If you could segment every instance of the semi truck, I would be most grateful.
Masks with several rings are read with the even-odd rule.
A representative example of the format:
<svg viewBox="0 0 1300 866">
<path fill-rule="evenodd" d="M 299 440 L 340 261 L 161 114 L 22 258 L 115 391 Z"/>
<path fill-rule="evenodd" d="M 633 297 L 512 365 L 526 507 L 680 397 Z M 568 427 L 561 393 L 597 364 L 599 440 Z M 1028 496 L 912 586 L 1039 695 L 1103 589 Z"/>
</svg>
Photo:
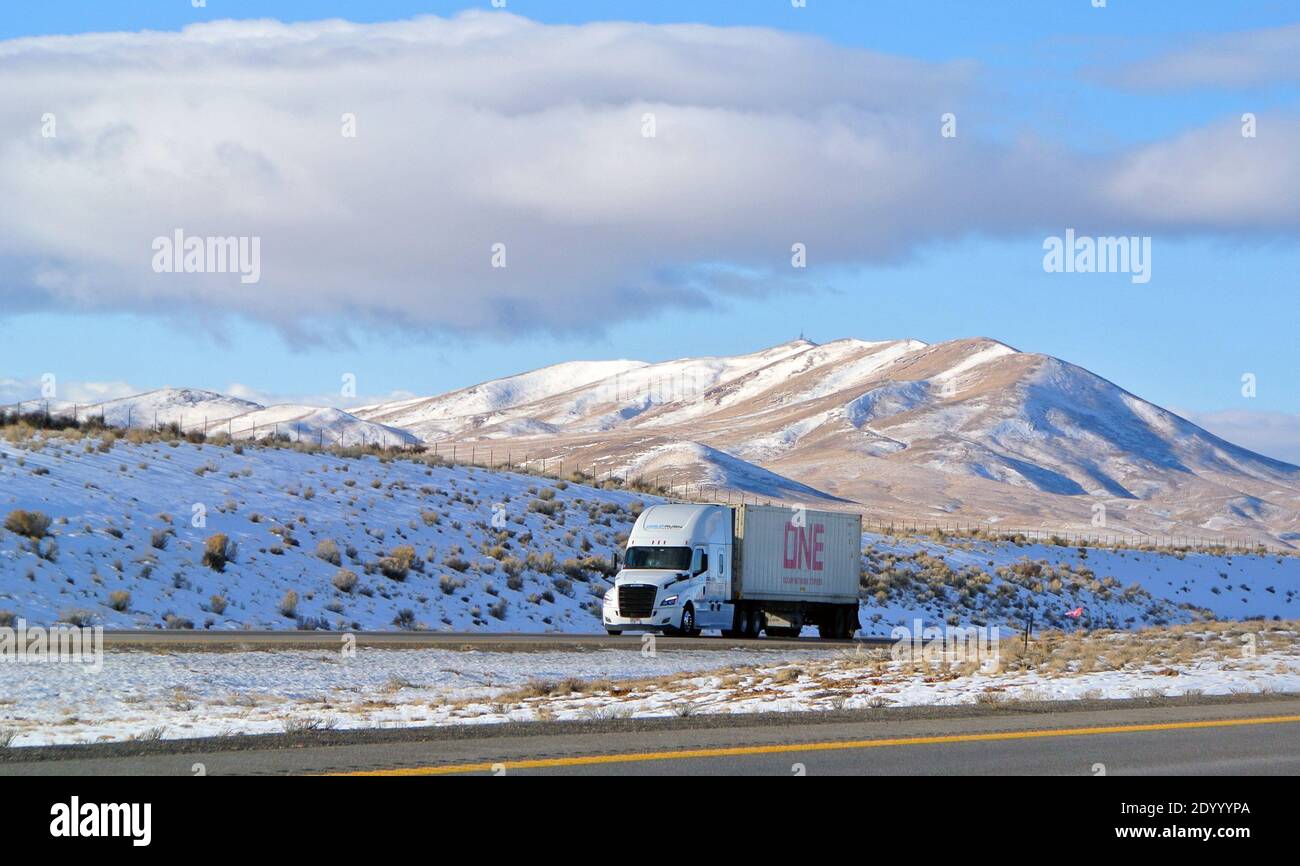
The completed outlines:
<svg viewBox="0 0 1300 866">
<path fill-rule="evenodd" d="M 805 626 L 815 626 L 823 639 L 850 639 L 859 628 L 858 605 L 862 536 L 860 515 L 838 512 L 814 511 L 798 506 L 695 504 L 657 504 L 644 509 L 634 524 L 612 587 L 604 595 L 602 613 L 604 627 L 611 636 L 628 631 L 650 631 L 697 637 L 705 629 L 719 629 L 724 637 L 797 637 Z"/>
</svg>

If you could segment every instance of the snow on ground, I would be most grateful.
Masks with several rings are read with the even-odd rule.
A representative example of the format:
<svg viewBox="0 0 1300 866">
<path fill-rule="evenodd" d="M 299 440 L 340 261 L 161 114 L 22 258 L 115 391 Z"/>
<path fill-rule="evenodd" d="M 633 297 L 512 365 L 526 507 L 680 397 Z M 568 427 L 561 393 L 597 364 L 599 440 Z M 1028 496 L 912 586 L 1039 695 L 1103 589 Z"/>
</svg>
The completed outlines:
<svg viewBox="0 0 1300 866">
<path fill-rule="evenodd" d="M 831 650 L 768 651 L 731 649 L 657 653 L 650 658 L 635 649 L 587 652 L 489 652 L 419 649 L 359 648 L 351 659 L 336 651 L 165 652 L 107 651 L 102 670 L 96 673 L 75 664 L 0 664 L 0 732 L 18 732 L 12 746 L 92 742 L 147 736 L 183 737 L 216 736 L 228 733 L 282 733 L 296 721 L 315 720 L 342 728 L 478 723 L 537 718 L 537 711 L 498 706 L 500 696 L 534 682 L 579 678 L 595 682 L 679 676 L 693 671 L 829 659 Z M 578 707 L 572 717 L 586 717 Z"/>
<path fill-rule="evenodd" d="M 69 664 L 0 665 L 0 740 L 11 734 L 13 746 L 151 738 L 178 738 L 292 731 L 310 727 L 367 728 L 890 707 L 1078 699 L 1106 699 L 1300 692 L 1300 646 L 1295 623 L 1188 626 L 1146 632 L 1040 636 L 1026 649 L 1017 641 L 1005 641 L 984 658 L 912 660 L 891 650 L 672 650 L 646 657 L 636 651 L 506 653 L 429 650 L 360 649 L 350 660 L 338 652 L 108 652 L 100 674 Z"/>
<path fill-rule="evenodd" d="M 1231 620 L 1300 618 L 1300 557 L 1277 555 L 1219 555 L 1207 552 L 1164 552 L 951 538 L 898 537 L 864 534 L 863 635 L 888 636 L 892 628 L 921 617 L 927 625 L 990 625 L 1013 631 L 1023 627 L 1032 613 L 1035 628 L 1134 628 L 1191 622 L 1206 618 Z"/>
<path fill-rule="evenodd" d="M 609 584 L 603 571 L 635 518 L 641 498 L 635 493 L 588 488 L 519 474 L 365 456 L 353 458 L 283 449 L 119 440 L 109 448 L 54 436 L 35 450 L 0 441 L 0 515 L 15 509 L 39 510 L 54 519 L 51 536 L 33 553 L 31 541 L 0 530 L 0 611 L 36 624 L 87 617 L 108 627 L 282 628 L 381 629 L 405 626 L 457 631 L 592 632 L 599 629 L 598 602 Z M 238 548 L 221 571 L 203 564 L 207 540 L 221 532 Z M 289 592 L 296 593 L 296 605 L 283 604 Z"/>
<path fill-rule="evenodd" d="M 288 447 L 198 445 L 183 441 L 84 440 L 55 434 L 49 438 L 0 440 L 0 519 L 14 509 L 40 510 L 55 520 L 41 545 L 0 529 L 0 622 L 21 617 L 34 624 L 88 619 L 108 627 L 384 629 L 406 627 L 451 631 L 599 633 L 598 600 L 609 585 L 609 556 L 620 546 L 641 507 L 659 498 L 521 474 L 416 460 L 340 456 Z M 897 625 L 987 625 L 1018 631 L 1032 613 L 1036 627 L 1129 629 L 1198 619 L 1300 618 L 1300 557 L 1071 547 L 958 538 L 898 537 L 865 534 L 861 618 L 866 635 L 888 636 Z M 220 532 L 238 548 L 221 571 L 204 564 L 205 543 Z"/>
</svg>

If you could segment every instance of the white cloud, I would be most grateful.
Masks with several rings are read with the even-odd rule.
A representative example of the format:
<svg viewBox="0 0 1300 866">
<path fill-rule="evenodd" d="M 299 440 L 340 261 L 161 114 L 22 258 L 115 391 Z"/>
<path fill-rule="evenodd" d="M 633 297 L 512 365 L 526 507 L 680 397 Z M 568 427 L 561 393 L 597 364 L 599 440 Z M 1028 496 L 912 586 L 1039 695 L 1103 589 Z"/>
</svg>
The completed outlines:
<svg viewBox="0 0 1300 866">
<path fill-rule="evenodd" d="M 1170 89 L 1194 87 L 1217 87 L 1242 88 L 1281 83 L 1300 83 L 1300 23 L 1261 29 L 1203 38 L 1184 47 L 1101 73 L 1101 79 L 1137 89 Z"/>
<path fill-rule="evenodd" d="M 452 19 L 424 18 L 383 24 L 219 22 L 172 33 L 98 34 L 0 42 L 0 201 L 0 304 L 9 309 L 37 307 L 244 314 L 298 335 L 368 324 L 461 331 L 587 330 L 608 320 L 647 317 L 667 305 L 704 304 L 723 292 L 788 291 L 803 283 L 789 266 L 791 244 L 806 243 L 811 265 L 892 260 L 927 242 L 971 234 L 1077 229 L 1093 235 L 1155 229 L 1296 225 L 1293 153 L 1300 128 L 1276 132 L 1286 138 L 1235 156 L 1240 139 L 1224 128 L 1113 158 L 1085 156 L 1030 140 L 1007 144 L 982 141 L 973 130 L 943 140 L 939 116 L 972 103 L 982 72 L 967 64 L 924 62 L 835 46 L 809 37 L 759 29 L 617 23 L 551 27 L 506 14 L 471 12 Z M 236 275 L 155 274 L 150 242 L 179 228 L 189 235 L 261 237 L 261 283 L 244 285 Z M 40 117 L 55 115 L 58 138 L 41 138 Z M 340 135 L 342 114 L 356 114 L 357 138 Z M 506 269 L 490 267 L 494 243 L 506 244 Z M 657 137 L 641 136 L 645 113 L 655 115 Z M 1180 186 L 1209 169 L 1218 179 Z"/>
<path fill-rule="evenodd" d="M 54 379 L 54 397 L 48 398 L 50 402 L 56 404 L 73 403 L 85 405 L 137 394 L 142 390 L 124 381 L 69 381 Z M 3 378 L 0 382 L 0 405 L 10 405 L 27 401 L 39 401 L 47 399 L 43 394 L 43 383 L 39 378 L 25 379 Z"/>
</svg>

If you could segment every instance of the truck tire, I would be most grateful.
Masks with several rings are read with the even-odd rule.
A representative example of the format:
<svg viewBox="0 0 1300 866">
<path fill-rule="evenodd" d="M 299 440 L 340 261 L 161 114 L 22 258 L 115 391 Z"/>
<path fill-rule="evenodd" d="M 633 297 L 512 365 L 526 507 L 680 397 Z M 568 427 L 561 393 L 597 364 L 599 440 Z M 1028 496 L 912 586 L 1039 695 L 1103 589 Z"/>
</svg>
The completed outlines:
<svg viewBox="0 0 1300 866">
<path fill-rule="evenodd" d="M 693 606 L 689 603 L 683 608 L 682 617 L 679 626 L 675 627 L 669 626 L 664 628 L 664 634 L 671 636 L 693 637 L 699 635 L 700 630 L 695 624 L 695 616 Z"/>
<path fill-rule="evenodd" d="M 752 610 L 747 606 L 742 606 L 737 609 L 736 618 L 736 630 L 739 637 L 743 639 L 752 639 L 757 636 L 753 628 L 754 615 Z"/>
<path fill-rule="evenodd" d="M 693 605 L 687 603 L 683 610 L 681 623 L 679 631 L 682 636 L 693 637 L 698 636 L 701 630 L 696 627 Z"/>
<path fill-rule="evenodd" d="M 843 610 L 836 607 L 833 611 L 829 611 L 824 614 L 818 625 L 819 638 L 831 640 L 843 639 L 844 633 L 847 627 Z"/>
</svg>

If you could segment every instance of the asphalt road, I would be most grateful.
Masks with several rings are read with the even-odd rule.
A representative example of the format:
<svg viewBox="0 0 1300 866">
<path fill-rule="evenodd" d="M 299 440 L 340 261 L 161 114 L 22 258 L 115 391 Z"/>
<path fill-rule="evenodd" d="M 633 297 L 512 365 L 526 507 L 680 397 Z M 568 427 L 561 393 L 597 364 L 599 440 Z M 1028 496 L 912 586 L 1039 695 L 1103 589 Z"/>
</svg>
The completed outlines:
<svg viewBox="0 0 1300 866">
<path fill-rule="evenodd" d="M 345 634 L 354 636 L 358 647 L 382 647 L 406 649 L 425 648 L 489 651 L 552 651 L 606 649 L 641 650 L 641 635 L 509 634 L 433 632 L 407 632 L 245 631 L 152 630 L 148 631 L 104 631 L 104 645 L 110 649 L 248 650 L 253 649 L 337 649 Z M 784 648 L 815 649 L 819 647 L 866 645 L 886 646 L 893 642 L 885 637 L 843 641 L 822 640 L 816 637 L 740 639 L 716 636 L 674 637 L 660 635 L 655 638 L 658 648 L 675 650 L 746 648 L 780 649 Z"/>
<path fill-rule="evenodd" d="M 563 774 L 568 775 L 994 775 L 1017 774 L 1130 775 L 1300 774 L 1300 698 L 1263 697 L 1171 702 L 1098 702 L 1012 707 L 953 707 L 829 714 L 780 714 L 570 723 L 538 723 L 376 731 L 333 731 L 307 737 L 238 737 L 206 741 L 92 745 L 12 751 L 0 758 L 0 775 L 232 774 L 493 775 Z"/>
</svg>

